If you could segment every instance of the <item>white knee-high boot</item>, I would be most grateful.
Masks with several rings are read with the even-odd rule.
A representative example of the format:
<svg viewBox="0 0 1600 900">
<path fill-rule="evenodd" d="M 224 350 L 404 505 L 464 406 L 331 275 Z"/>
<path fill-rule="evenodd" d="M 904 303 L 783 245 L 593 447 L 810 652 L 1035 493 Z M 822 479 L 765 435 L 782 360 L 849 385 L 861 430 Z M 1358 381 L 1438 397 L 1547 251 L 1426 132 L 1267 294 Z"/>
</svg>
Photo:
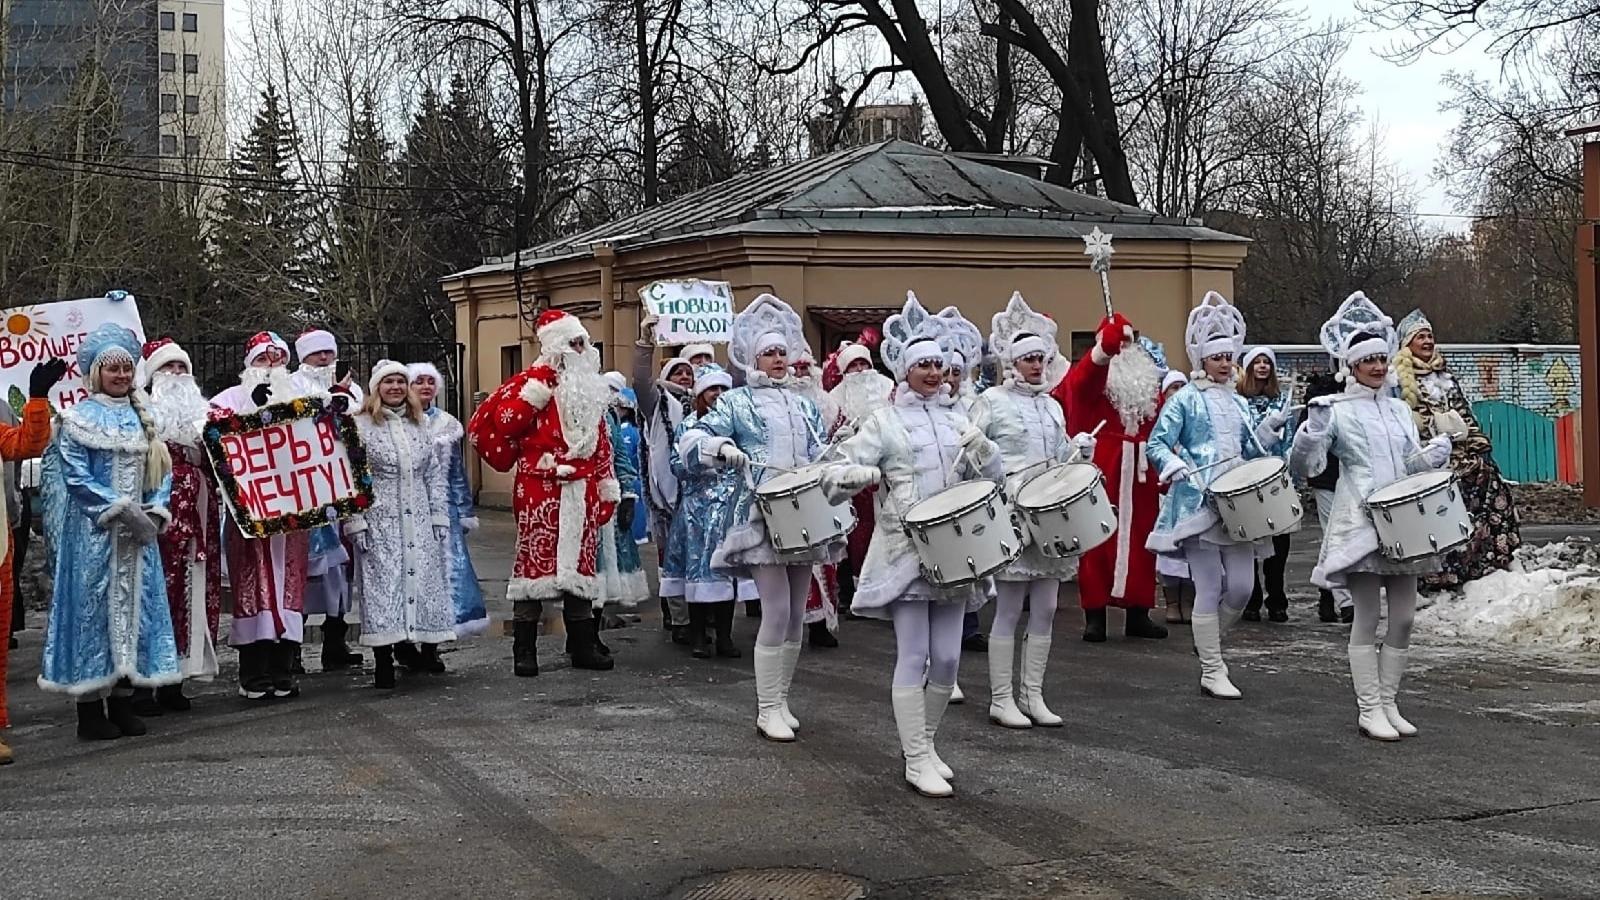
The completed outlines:
<svg viewBox="0 0 1600 900">
<path fill-rule="evenodd" d="M 930 683 L 924 688 L 925 720 L 928 752 L 931 765 L 938 774 L 947 781 L 952 780 L 954 774 L 950 767 L 944 763 L 937 752 L 935 738 L 949 703 L 955 685 L 945 686 Z"/>
<path fill-rule="evenodd" d="M 1235 625 L 1239 622 L 1244 611 L 1244 607 L 1233 608 L 1224 603 L 1219 606 L 1217 617 L 1219 624 L 1219 635 L 1225 634 Z"/>
<path fill-rule="evenodd" d="M 780 693 L 780 706 L 782 717 L 790 729 L 797 732 L 800 727 L 800 721 L 790 712 L 789 699 L 796 668 L 802 645 L 801 640 L 782 643 L 783 658 L 783 676 Z"/>
<path fill-rule="evenodd" d="M 1379 653 L 1379 677 L 1381 705 L 1385 717 L 1398 734 L 1404 737 L 1414 736 L 1419 732 L 1416 727 L 1403 718 L 1396 705 L 1396 696 L 1408 662 L 1408 650 L 1394 648 L 1384 645 Z"/>
<path fill-rule="evenodd" d="M 1239 699 L 1243 695 L 1229 680 L 1227 667 L 1222 658 L 1218 618 L 1217 614 L 1205 614 L 1195 613 L 1191 618 L 1193 640 L 1201 667 L 1200 687 L 1203 694 L 1221 699 Z"/>
<path fill-rule="evenodd" d="M 919 686 L 905 687 L 896 686 L 892 690 L 892 706 L 905 760 L 904 778 L 911 787 L 924 796 L 941 798 L 952 796 L 953 790 L 948 782 L 938 774 L 931 762 L 927 729 L 925 689 Z"/>
<path fill-rule="evenodd" d="M 757 731 L 766 739 L 779 742 L 789 742 L 795 740 L 795 734 L 782 716 L 782 695 L 784 664 L 784 651 L 782 647 L 769 647 L 758 644 L 754 647 L 753 660 L 758 707 Z"/>
<path fill-rule="evenodd" d="M 1024 642 L 1022 673 L 1023 690 L 1019 708 L 1035 725 L 1046 727 L 1061 727 L 1063 719 L 1048 709 L 1042 695 L 1043 681 L 1052 644 L 1052 636 L 1028 634 Z"/>
<path fill-rule="evenodd" d="M 1375 740 L 1386 741 L 1398 741 L 1401 735 L 1390 723 L 1383 711 L 1381 694 L 1378 653 L 1375 645 L 1351 645 L 1347 648 L 1354 691 L 1358 705 L 1358 730 L 1364 735 Z"/>
<path fill-rule="evenodd" d="M 987 659 L 991 689 L 991 701 L 988 714 L 991 722 L 1006 728 L 1022 729 L 1031 727 L 1033 723 L 1018 707 L 1014 691 L 1013 672 L 1016 639 L 990 636 L 987 651 Z"/>
</svg>

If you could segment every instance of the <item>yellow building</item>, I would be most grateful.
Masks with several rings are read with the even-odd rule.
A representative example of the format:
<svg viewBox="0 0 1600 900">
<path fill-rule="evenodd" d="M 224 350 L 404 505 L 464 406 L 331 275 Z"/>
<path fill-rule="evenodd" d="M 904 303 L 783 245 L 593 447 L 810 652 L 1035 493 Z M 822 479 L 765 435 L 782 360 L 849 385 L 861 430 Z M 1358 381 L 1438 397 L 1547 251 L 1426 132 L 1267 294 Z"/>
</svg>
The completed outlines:
<svg viewBox="0 0 1600 900">
<path fill-rule="evenodd" d="M 734 179 L 574 236 L 562 238 L 448 277 L 443 286 L 454 304 L 458 339 L 466 345 L 466 394 L 484 393 L 532 361 L 537 352 L 532 323 L 543 308 L 560 307 L 584 318 L 611 367 L 629 371 L 640 312 L 638 289 L 658 279 L 695 277 L 729 282 L 740 304 L 766 291 L 785 299 L 801 314 L 817 356 L 900 308 L 910 290 L 931 310 L 954 304 L 987 332 L 988 320 L 1017 291 L 1060 324 L 1063 345 L 1084 348 L 1104 313 L 1099 276 L 1090 270 L 1081 238 L 1096 227 L 1114 236 L 1116 252 L 1110 277 L 1114 305 L 1151 339 L 1180 347 L 1186 312 L 1208 289 L 1232 296 L 1233 273 L 1246 254 L 1246 239 L 1049 184 L 977 161 L 896 140 L 847 149 Z M 506 503 L 510 477 L 484 469 L 480 483 L 482 503 Z"/>
</svg>

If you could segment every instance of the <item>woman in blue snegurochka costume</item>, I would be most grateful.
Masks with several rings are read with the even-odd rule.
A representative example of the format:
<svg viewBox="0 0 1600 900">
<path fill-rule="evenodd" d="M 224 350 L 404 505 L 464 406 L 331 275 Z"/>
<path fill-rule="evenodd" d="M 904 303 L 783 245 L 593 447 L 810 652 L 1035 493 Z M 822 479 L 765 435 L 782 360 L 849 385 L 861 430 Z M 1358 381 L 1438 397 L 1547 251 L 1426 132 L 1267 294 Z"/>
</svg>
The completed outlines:
<svg viewBox="0 0 1600 900">
<path fill-rule="evenodd" d="M 1358 730 L 1375 740 L 1392 741 L 1418 733 L 1416 728 L 1401 716 L 1395 701 L 1407 662 L 1418 588 L 1418 576 L 1440 569 L 1438 555 L 1404 563 L 1390 561 L 1379 552 L 1377 534 L 1364 500 L 1376 491 L 1412 474 L 1446 466 L 1451 456 L 1452 437 L 1441 433 L 1423 445 L 1410 407 L 1391 393 L 1395 380 L 1390 364 L 1397 343 L 1392 321 L 1358 291 L 1321 327 L 1321 343 L 1340 364 L 1345 393 L 1318 397 L 1309 404 L 1306 420 L 1294 436 L 1290 467 L 1297 476 L 1312 477 L 1323 471 L 1330 453 L 1338 460 L 1339 475 L 1313 581 L 1319 588 L 1349 587 L 1355 609 L 1347 650 L 1358 711 Z M 1381 653 L 1376 645 L 1381 592 L 1387 601 L 1388 624 Z"/>
<path fill-rule="evenodd" d="M 624 439 L 620 414 L 623 408 L 626 379 L 620 372 L 606 372 L 604 378 L 611 391 L 611 403 L 604 417 L 613 457 L 613 465 L 621 496 L 615 517 L 600 528 L 597 546 L 597 573 L 601 587 L 595 605 L 597 621 L 615 617 L 620 611 L 632 609 L 649 597 L 650 592 L 632 530 L 635 518 L 641 514 L 639 490 L 641 482 L 636 443 L 631 449 Z M 597 628 L 596 647 L 603 655 L 610 656 L 610 648 L 600 640 Z"/>
<path fill-rule="evenodd" d="M 725 392 L 716 405 L 684 431 L 678 450 L 691 467 L 705 465 L 745 469 L 749 474 L 736 493 L 734 522 L 711 558 L 715 572 L 754 578 L 760 596 L 762 615 L 753 656 L 758 704 L 757 731 L 770 741 L 794 741 L 798 720 L 789 709 L 788 696 L 802 644 L 805 610 L 814 563 L 834 563 L 844 555 L 844 539 L 814 547 L 808 552 L 779 557 L 769 541 L 766 526 L 752 487 L 771 474 L 770 468 L 793 469 L 814 462 L 823 445 L 819 409 L 807 398 L 790 388 L 789 356 L 805 345 L 803 324 L 789 305 L 769 294 L 762 294 L 734 318 L 729 345 L 730 360 L 745 374 L 745 385 Z"/>
<path fill-rule="evenodd" d="M 55 437 L 45 453 L 40 477 L 45 527 L 56 550 L 54 591 L 39 683 L 46 690 L 67 693 L 77 701 L 79 738 L 105 740 L 147 731 L 132 709 L 133 686 L 156 687 L 181 683 L 182 677 L 156 536 L 170 519 L 171 459 L 165 443 L 157 438 L 144 393 L 135 388 L 135 366 L 142 347 L 131 330 L 107 323 L 90 332 L 78 349 L 77 361 L 90 395 L 59 412 Z"/>
<path fill-rule="evenodd" d="M 733 578 L 712 568 L 712 556 L 733 524 L 737 496 L 743 488 L 743 472 L 729 467 L 718 468 L 687 460 L 674 451 L 670 458 L 681 498 L 666 540 L 682 555 L 684 593 L 690 616 L 689 634 L 695 658 L 739 658 L 741 654 L 731 641 L 736 603 L 759 597 L 754 582 L 748 578 Z M 719 366 L 712 364 L 699 367 L 690 394 L 690 407 L 679 429 L 679 437 L 716 406 L 718 398 L 731 387 L 731 376 Z M 708 627 L 715 628 L 715 644 L 707 634 Z"/>
<path fill-rule="evenodd" d="M 431 363 L 414 363 L 407 367 L 411 388 L 424 408 L 438 461 L 439 470 L 448 473 L 446 490 L 450 521 L 449 535 L 446 542 L 447 576 L 455 610 L 456 636 L 463 637 L 480 634 L 487 630 L 489 623 L 484 598 L 468 548 L 467 535 L 478 529 L 479 525 L 465 468 L 463 449 L 464 428 L 457 418 L 439 407 L 436 401 L 443 384 L 442 373 Z"/>
<path fill-rule="evenodd" d="M 1243 696 L 1231 682 L 1221 651 L 1221 636 L 1242 614 L 1254 582 L 1255 561 L 1260 549 L 1255 542 L 1239 542 L 1230 537 L 1206 495 L 1206 485 L 1247 460 L 1277 452 L 1287 417 L 1283 412 L 1269 414 L 1253 427 L 1249 407 L 1236 391 L 1235 362 L 1241 355 L 1246 326 L 1241 313 L 1217 292 L 1208 292 L 1201 304 L 1190 312 L 1184 341 L 1192 367 L 1190 383 L 1177 391 L 1161 408 L 1145 453 L 1169 488 L 1146 548 L 1157 554 L 1182 557 L 1195 587 L 1196 597 L 1191 622 L 1193 638 L 1201 667 L 1200 689 L 1208 696 L 1234 700 Z"/>
<path fill-rule="evenodd" d="M 1269 415 L 1284 414 L 1287 432 L 1292 434 L 1295 427 L 1295 417 L 1290 409 L 1292 390 L 1280 383 L 1277 361 L 1274 351 L 1270 347 L 1258 346 L 1246 352 L 1241 362 L 1237 391 L 1245 400 L 1251 412 L 1250 424 L 1252 428 L 1259 426 Z M 1286 566 L 1292 542 L 1292 534 L 1283 534 L 1272 538 L 1272 557 L 1261 560 L 1250 599 L 1241 618 L 1247 621 L 1259 621 L 1261 608 L 1264 601 L 1270 622 L 1286 622 L 1288 603 L 1284 582 Z M 1286 460 L 1289 448 L 1286 440 L 1281 446 L 1280 453 Z"/>
</svg>

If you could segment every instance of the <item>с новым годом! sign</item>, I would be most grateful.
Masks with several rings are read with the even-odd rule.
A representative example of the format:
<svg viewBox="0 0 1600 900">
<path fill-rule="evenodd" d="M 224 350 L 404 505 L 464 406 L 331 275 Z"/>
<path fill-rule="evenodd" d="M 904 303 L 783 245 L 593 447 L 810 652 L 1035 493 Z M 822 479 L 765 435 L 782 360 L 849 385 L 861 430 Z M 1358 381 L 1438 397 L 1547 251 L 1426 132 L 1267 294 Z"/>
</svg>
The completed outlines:
<svg viewBox="0 0 1600 900">
<path fill-rule="evenodd" d="M 730 283 L 695 279 L 654 281 L 639 290 L 640 297 L 649 311 L 656 316 L 655 341 L 660 347 L 694 343 L 725 343 L 729 341 L 733 316 L 733 299 Z"/>
<path fill-rule="evenodd" d="M 206 424 L 203 434 L 204 443 L 224 496 L 243 535 L 258 538 L 288 532 L 308 530 L 344 520 L 366 509 L 372 503 L 372 480 L 353 417 L 333 412 L 322 398 L 301 398 L 264 407 L 253 413 L 221 415 Z"/>
</svg>

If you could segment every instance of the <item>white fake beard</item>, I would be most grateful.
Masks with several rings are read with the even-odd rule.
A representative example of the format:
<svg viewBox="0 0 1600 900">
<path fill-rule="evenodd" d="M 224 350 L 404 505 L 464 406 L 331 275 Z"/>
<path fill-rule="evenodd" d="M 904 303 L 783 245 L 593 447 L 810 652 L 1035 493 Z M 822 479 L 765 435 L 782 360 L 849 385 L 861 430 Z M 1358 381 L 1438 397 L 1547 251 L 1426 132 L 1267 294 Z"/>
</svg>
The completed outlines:
<svg viewBox="0 0 1600 900">
<path fill-rule="evenodd" d="M 862 421 L 875 410 L 888 404 L 895 385 L 890 379 L 873 370 L 868 369 L 845 375 L 839 384 L 830 392 L 830 396 L 838 406 L 845 420 L 853 424 Z"/>
<path fill-rule="evenodd" d="M 811 399 L 819 405 L 824 394 L 821 388 L 818 376 L 814 374 L 803 377 L 795 376 L 791 374 L 786 386 L 796 392 Z"/>
<path fill-rule="evenodd" d="M 1117 411 L 1125 433 L 1136 433 L 1145 422 L 1154 416 L 1163 373 L 1146 351 L 1136 346 L 1125 348 L 1110 359 L 1105 394 Z"/>
<path fill-rule="evenodd" d="M 150 400 L 148 407 L 157 437 L 163 440 L 193 447 L 199 444 L 200 431 L 208 415 L 209 405 L 192 375 L 157 372 L 152 375 L 149 392 Z"/>
<path fill-rule="evenodd" d="M 581 459 L 588 458 L 595 451 L 604 413 L 611 404 L 613 395 L 610 385 L 599 373 L 600 363 L 598 349 L 591 347 L 581 354 L 566 352 L 550 361 L 559 374 L 554 392 L 555 400 L 562 423 L 563 434 L 570 456 Z"/>
<path fill-rule="evenodd" d="M 303 377 L 313 384 L 325 391 L 331 390 L 335 379 L 337 363 L 325 366 L 316 366 L 302 365 L 297 369 L 297 374 Z"/>
<path fill-rule="evenodd" d="M 274 366 L 265 368 L 249 367 L 240 374 L 240 384 L 251 392 L 256 387 L 263 384 L 269 385 L 269 403 L 281 402 L 292 399 L 299 394 L 293 383 L 292 378 L 286 366 Z"/>
</svg>

